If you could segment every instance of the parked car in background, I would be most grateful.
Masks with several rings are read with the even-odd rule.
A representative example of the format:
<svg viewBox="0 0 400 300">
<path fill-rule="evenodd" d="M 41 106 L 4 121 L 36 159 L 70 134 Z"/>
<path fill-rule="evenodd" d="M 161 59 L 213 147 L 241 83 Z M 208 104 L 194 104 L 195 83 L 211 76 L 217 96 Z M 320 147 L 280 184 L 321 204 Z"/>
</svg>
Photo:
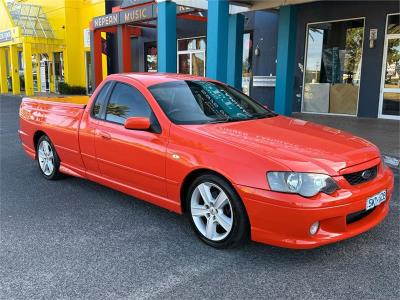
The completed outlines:
<svg viewBox="0 0 400 300">
<path fill-rule="evenodd" d="M 378 148 L 366 140 L 339 130 L 279 115 L 226 84 L 205 78 L 185 75 L 149 73 L 111 74 L 100 85 L 91 97 L 23 98 L 20 109 L 20 137 L 24 149 L 31 158 L 36 160 L 44 178 L 54 180 L 65 174 L 88 179 L 115 189 L 178 213 L 186 214 L 194 231 L 205 243 L 218 248 L 233 247 L 242 244 L 248 239 L 277 246 L 292 248 L 312 248 L 352 237 L 372 228 L 383 220 L 387 214 L 393 189 L 393 174 L 383 163 Z"/>
</svg>

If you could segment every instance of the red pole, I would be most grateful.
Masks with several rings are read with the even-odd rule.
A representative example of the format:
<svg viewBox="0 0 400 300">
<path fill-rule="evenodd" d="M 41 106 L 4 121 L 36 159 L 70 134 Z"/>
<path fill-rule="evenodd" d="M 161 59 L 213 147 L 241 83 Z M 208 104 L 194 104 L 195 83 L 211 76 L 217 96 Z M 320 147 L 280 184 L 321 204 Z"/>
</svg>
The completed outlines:
<svg viewBox="0 0 400 300">
<path fill-rule="evenodd" d="M 93 54 L 93 61 L 92 63 L 94 67 L 94 80 L 96 88 L 99 84 L 100 84 L 103 79 L 102 64 L 102 44 L 101 31 L 99 30 L 93 30 L 93 50 L 92 48 Z"/>
<path fill-rule="evenodd" d="M 132 71 L 131 60 L 131 45 L 130 32 L 131 32 L 127 25 L 123 25 L 125 26 L 122 26 L 122 40 L 123 38 L 122 44 L 123 50 L 122 48 L 123 56 L 123 72 L 130 72 Z"/>
</svg>

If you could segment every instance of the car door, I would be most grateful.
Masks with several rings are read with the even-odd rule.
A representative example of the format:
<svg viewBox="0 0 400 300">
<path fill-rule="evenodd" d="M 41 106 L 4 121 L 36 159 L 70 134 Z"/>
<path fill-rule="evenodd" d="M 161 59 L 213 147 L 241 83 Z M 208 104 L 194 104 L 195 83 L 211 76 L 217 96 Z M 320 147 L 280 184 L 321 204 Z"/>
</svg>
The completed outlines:
<svg viewBox="0 0 400 300">
<path fill-rule="evenodd" d="M 83 161 L 86 169 L 87 175 L 93 175 L 98 176 L 100 173 L 96 156 L 95 143 L 95 133 L 97 124 L 103 110 L 107 103 L 106 102 L 112 86 L 112 82 L 108 81 L 103 84 L 97 89 L 99 89 L 94 96 L 94 98 L 92 106 L 86 108 L 81 120 L 79 128 L 79 140 L 81 155 Z"/>
<path fill-rule="evenodd" d="M 162 130 L 148 102 L 141 92 L 134 85 L 116 81 L 113 86 L 110 94 L 102 117 L 97 122 L 95 133 L 95 141 L 96 155 L 101 175 L 105 178 L 158 196 L 166 196 L 165 167 L 165 157 L 167 141 L 167 132 Z M 150 118 L 154 128 L 158 128 L 160 130 L 129 130 L 124 127 L 124 121 L 130 117 L 143 117 Z"/>
</svg>

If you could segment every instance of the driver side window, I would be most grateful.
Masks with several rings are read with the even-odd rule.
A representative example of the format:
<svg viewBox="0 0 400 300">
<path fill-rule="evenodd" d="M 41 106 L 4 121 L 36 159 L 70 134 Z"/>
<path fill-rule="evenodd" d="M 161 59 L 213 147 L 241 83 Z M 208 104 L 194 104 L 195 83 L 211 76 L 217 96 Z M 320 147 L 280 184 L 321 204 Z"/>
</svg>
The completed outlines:
<svg viewBox="0 0 400 300">
<path fill-rule="evenodd" d="M 107 105 L 105 119 L 111 122 L 120 124 L 124 124 L 125 120 L 130 117 L 143 117 L 150 118 L 152 113 L 151 109 L 144 96 L 135 88 L 125 83 L 117 82 L 114 87 Z"/>
</svg>

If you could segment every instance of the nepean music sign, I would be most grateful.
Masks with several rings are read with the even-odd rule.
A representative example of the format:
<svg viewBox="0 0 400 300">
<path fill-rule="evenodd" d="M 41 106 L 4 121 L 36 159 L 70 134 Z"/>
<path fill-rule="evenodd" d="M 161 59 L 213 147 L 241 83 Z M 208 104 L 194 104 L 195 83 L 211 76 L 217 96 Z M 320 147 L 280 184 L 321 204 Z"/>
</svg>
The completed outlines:
<svg viewBox="0 0 400 300">
<path fill-rule="evenodd" d="M 142 6 L 130 9 L 101 16 L 93 18 L 93 25 L 94 29 L 122 24 L 131 23 L 141 21 L 145 21 L 152 20 L 157 18 L 157 7 L 155 3 L 150 5 Z M 177 6 L 176 12 L 179 14 L 186 13 L 194 11 L 194 9 L 188 7 L 182 6 Z"/>
</svg>

